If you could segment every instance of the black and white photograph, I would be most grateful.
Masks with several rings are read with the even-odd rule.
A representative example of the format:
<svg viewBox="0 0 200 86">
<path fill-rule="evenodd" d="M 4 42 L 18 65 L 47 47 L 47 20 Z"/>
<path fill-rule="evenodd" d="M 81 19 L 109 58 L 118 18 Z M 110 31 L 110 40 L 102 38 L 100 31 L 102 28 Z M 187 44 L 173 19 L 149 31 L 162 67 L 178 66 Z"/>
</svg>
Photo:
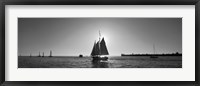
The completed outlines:
<svg viewBox="0 0 200 86">
<path fill-rule="evenodd" d="M 69 17 L 67 18 L 18 18 L 18 68 L 182 68 L 182 18 L 153 18 L 121 17 Z"/>
</svg>

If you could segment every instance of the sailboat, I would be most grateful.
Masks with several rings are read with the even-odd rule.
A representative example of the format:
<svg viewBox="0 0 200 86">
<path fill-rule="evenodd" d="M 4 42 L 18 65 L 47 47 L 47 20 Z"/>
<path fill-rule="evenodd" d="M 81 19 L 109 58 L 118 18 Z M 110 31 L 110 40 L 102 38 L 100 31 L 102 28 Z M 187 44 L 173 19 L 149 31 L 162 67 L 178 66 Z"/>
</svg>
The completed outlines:
<svg viewBox="0 0 200 86">
<path fill-rule="evenodd" d="M 102 40 L 101 38 L 101 34 L 99 30 L 99 40 L 97 43 L 95 40 L 94 44 L 91 54 L 91 55 L 94 61 L 95 60 L 105 60 L 103 61 L 108 60 L 108 57 L 104 55 L 109 55 L 106 45 L 106 43 L 103 36 Z"/>
<path fill-rule="evenodd" d="M 159 57 L 155 55 L 155 45 L 153 45 L 154 54 L 151 56 L 149 57 L 152 58 L 157 58 Z"/>
</svg>

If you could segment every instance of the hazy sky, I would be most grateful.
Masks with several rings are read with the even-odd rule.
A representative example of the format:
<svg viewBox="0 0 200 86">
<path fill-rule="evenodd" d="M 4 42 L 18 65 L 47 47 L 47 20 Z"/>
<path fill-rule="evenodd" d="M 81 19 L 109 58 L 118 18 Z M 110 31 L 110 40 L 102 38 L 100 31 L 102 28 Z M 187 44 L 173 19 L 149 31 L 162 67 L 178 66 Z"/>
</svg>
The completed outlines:
<svg viewBox="0 0 200 86">
<path fill-rule="evenodd" d="M 101 32 L 101 34 L 105 39 L 106 44 L 110 55 L 121 55 L 121 53 L 153 53 L 153 46 L 155 43 L 156 53 L 163 53 L 182 52 L 182 18 L 18 18 L 18 53 L 22 55 L 29 55 L 30 53 L 33 55 L 38 55 L 39 51 L 45 53 L 45 55 L 49 55 L 50 50 L 52 50 L 54 55 L 71 55 L 69 56 L 82 54 L 85 55 L 90 55 L 94 44 L 94 40 L 98 40 L 99 34 L 99 29 Z"/>
</svg>

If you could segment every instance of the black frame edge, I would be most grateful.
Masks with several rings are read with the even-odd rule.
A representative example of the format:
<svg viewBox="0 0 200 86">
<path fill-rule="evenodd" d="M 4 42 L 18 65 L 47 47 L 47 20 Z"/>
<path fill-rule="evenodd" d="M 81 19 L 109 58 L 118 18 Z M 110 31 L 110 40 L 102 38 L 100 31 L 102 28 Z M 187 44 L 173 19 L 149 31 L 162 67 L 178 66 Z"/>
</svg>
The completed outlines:
<svg viewBox="0 0 200 86">
<path fill-rule="evenodd" d="M 24 5 L 194 5 L 200 0 L 6 0 L 5 4 L 6 3 L 7 4 Z"/>
<path fill-rule="evenodd" d="M 199 32 L 200 34 L 200 1 L 198 1 L 195 5 L 195 82 L 197 86 L 198 86 L 200 81 L 199 80 L 199 73 L 200 75 L 199 71 L 200 73 L 199 69 L 200 70 L 199 66 L 200 58 L 199 60 L 200 54 L 199 53 L 200 45 L 199 47 L 200 39 L 199 41 L 200 36 Z"/>
<path fill-rule="evenodd" d="M 1 1 L 0 2 L 0 10 L 1 8 L 0 17 L 0 57 L 1 55 L 0 60 L 0 83 L 4 83 L 5 81 L 5 3 L 4 2 L 6 1 L 3 0 Z"/>
<path fill-rule="evenodd" d="M 0 46 L 1 50 L 0 55 L 1 55 L 0 60 L 0 85 L 5 86 L 22 86 L 20 85 L 27 86 L 31 86 L 35 85 L 40 86 L 49 86 L 47 85 L 56 86 L 66 85 L 71 86 L 77 86 L 81 85 L 86 86 L 94 86 L 92 85 L 101 86 L 109 86 L 113 85 L 120 86 L 159 86 L 195 86 L 199 86 L 199 69 L 200 71 L 199 64 L 199 58 L 200 56 L 199 51 L 200 45 L 199 47 L 200 39 L 199 41 L 200 25 L 200 0 L 148 0 L 132 0 L 134 1 L 128 0 L 113 0 L 115 1 L 109 0 L 95 0 L 97 1 L 87 0 L 82 1 L 80 0 L 56 0 L 58 1 L 52 0 L 10 0 L 4 1 L 6 0 L 0 0 L 1 5 L 0 6 L 1 11 L 0 14 Z M 162 81 L 156 81 L 152 82 L 148 81 L 136 81 L 132 82 L 128 81 L 122 82 L 121 80 L 120 82 L 114 81 L 94 81 L 90 82 L 76 81 L 77 82 L 71 81 L 64 82 L 58 81 L 51 82 L 49 81 L 5 81 L 5 5 L 195 5 L 195 82 L 191 81 L 168 81 L 170 82 Z"/>
</svg>

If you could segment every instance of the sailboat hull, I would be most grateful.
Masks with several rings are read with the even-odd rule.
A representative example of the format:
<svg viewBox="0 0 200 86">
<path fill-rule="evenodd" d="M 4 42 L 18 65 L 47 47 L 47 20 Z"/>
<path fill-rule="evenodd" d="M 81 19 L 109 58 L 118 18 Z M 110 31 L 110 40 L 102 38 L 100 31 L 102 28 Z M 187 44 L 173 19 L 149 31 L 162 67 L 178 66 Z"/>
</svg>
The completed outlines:
<svg viewBox="0 0 200 86">
<path fill-rule="evenodd" d="M 100 60 L 107 61 L 108 59 L 109 58 L 105 56 L 103 57 L 95 56 L 91 57 L 94 59 L 92 60 Z"/>
</svg>

